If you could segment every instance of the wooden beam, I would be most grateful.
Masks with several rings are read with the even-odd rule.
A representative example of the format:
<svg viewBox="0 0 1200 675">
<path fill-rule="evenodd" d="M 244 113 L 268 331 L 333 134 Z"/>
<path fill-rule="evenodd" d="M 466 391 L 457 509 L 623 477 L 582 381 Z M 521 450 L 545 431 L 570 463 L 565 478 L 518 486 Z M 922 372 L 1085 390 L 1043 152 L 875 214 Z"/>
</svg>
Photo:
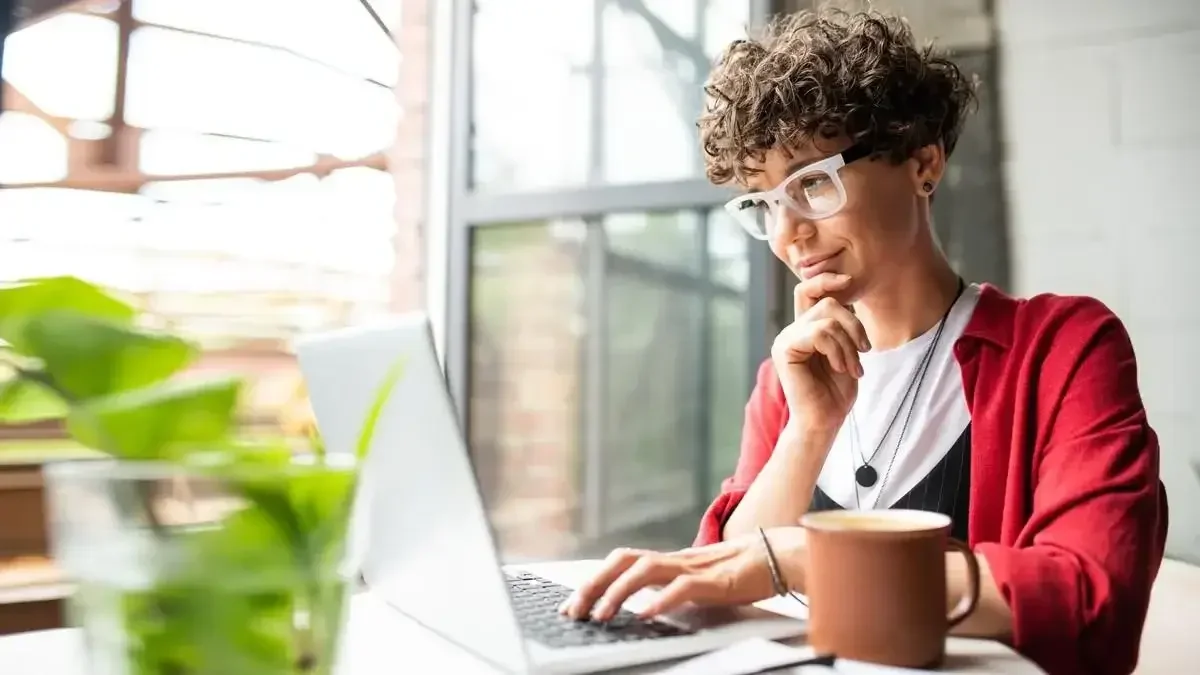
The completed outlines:
<svg viewBox="0 0 1200 675">
<path fill-rule="evenodd" d="M 59 181 L 12 184 L 0 184 L 3 188 L 64 188 L 113 192 L 136 193 L 147 183 L 239 178 L 249 178 L 270 181 L 284 180 L 298 175 L 311 174 L 324 177 L 340 169 L 365 167 L 380 170 L 387 170 L 387 159 L 382 151 L 357 160 L 341 160 L 327 156 L 320 156 L 314 164 L 287 168 L 250 171 L 233 171 L 166 175 L 150 174 L 134 171 L 106 171 L 96 167 L 87 172 L 81 171 Z"/>
<path fill-rule="evenodd" d="M 130 161 L 135 167 L 137 162 L 137 152 L 132 153 L 132 158 L 122 145 L 127 129 L 125 117 L 129 53 L 132 33 L 134 29 L 133 4 L 132 0 L 121 1 L 115 12 L 115 21 L 118 29 L 115 80 L 112 112 L 108 121 L 110 133 L 100 147 L 98 163 L 107 166 L 119 166 L 128 169 Z"/>
<path fill-rule="evenodd" d="M 20 90 L 4 79 L 0 84 L 3 90 L 0 94 L 0 98 L 4 101 L 4 111 L 20 112 L 32 116 L 45 122 L 57 131 L 65 136 L 73 120 L 66 118 L 51 115 L 38 106 Z"/>
</svg>

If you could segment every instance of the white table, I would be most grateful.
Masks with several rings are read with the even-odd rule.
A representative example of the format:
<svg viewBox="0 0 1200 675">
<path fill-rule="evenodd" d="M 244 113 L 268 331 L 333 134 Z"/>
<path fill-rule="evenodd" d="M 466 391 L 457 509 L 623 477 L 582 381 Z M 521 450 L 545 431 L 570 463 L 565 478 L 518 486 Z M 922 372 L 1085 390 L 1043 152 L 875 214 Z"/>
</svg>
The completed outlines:
<svg viewBox="0 0 1200 675">
<path fill-rule="evenodd" d="M 403 671 L 403 664 L 437 664 L 437 671 L 462 675 L 495 675 L 496 671 L 467 652 L 431 633 L 392 609 L 369 591 L 353 597 L 346 641 L 338 671 L 340 675 L 393 675 Z M 0 673 L 7 675 L 85 675 L 81 636 L 74 628 L 22 634 L 0 638 Z M 992 641 L 952 638 L 948 642 L 948 657 L 941 673 L 998 673 L 1034 674 L 1043 672 L 1004 645 Z M 522 567 L 560 579 L 565 577 L 584 578 L 594 568 L 595 560 Z M 850 673 L 888 672 L 882 669 L 849 664 L 836 670 Z M 639 670 L 645 674 L 661 669 L 662 665 Z"/>
</svg>

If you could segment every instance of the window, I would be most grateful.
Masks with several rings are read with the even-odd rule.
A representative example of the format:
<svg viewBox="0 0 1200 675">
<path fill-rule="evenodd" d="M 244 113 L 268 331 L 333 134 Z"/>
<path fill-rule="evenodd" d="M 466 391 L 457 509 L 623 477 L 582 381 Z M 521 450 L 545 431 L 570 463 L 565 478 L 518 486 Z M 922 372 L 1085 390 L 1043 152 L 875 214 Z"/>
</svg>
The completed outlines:
<svg viewBox="0 0 1200 675">
<path fill-rule="evenodd" d="M 397 50 L 358 3 L 315 0 L 127 0 L 115 3 L 83 3 L 9 35 L 4 62 L 5 111 L 0 117 L 0 211 L 6 215 L 0 234 L 0 281 L 54 274 L 73 273 L 131 294 L 156 320 L 200 341 L 209 351 L 197 368 L 233 369 L 251 375 L 252 414 L 274 416 L 300 385 L 287 346 L 295 333 L 358 321 L 390 308 L 395 264 L 395 182 L 386 172 L 384 154 L 392 145 L 401 115 L 394 90 L 400 71 Z M 372 5 L 397 31 L 400 0 L 373 0 Z"/>
<path fill-rule="evenodd" d="M 481 0 L 474 3 L 472 81 L 473 100 L 472 181 L 480 190 L 492 192 L 549 188 L 594 183 L 625 183 L 693 178 L 700 174 L 701 163 L 694 124 L 702 105 L 702 86 L 712 59 L 728 41 L 745 33 L 751 6 L 749 0 Z"/>
<path fill-rule="evenodd" d="M 697 532 L 698 518 L 736 462 L 744 407 L 753 379 L 752 364 L 765 355 L 765 260 L 720 208 L 730 194 L 704 181 L 695 126 L 711 61 L 724 46 L 766 16 L 767 3 L 744 0 L 590 0 L 582 2 L 461 0 L 456 28 L 471 39 L 470 62 L 453 64 L 455 77 L 469 79 L 470 109 L 450 132 L 450 146 L 466 171 L 450 189 L 450 281 L 446 366 L 503 557 L 514 560 L 602 555 L 617 544 L 661 548 L 689 544 Z"/>
<path fill-rule="evenodd" d="M 713 496 L 715 485 L 735 463 L 748 380 L 746 287 L 703 273 L 731 256 L 730 243 L 746 241 L 730 222 L 700 210 L 665 213 L 616 213 L 589 220 L 573 219 L 493 225 L 477 231 L 473 244 L 469 407 L 470 439 L 481 486 L 503 548 L 509 557 L 536 558 L 590 554 L 616 540 L 649 546 L 687 542 L 694 536 L 698 514 Z M 688 257 L 687 265 L 667 266 L 653 256 Z M 631 256 L 626 251 L 650 253 L 650 259 Z"/>
</svg>

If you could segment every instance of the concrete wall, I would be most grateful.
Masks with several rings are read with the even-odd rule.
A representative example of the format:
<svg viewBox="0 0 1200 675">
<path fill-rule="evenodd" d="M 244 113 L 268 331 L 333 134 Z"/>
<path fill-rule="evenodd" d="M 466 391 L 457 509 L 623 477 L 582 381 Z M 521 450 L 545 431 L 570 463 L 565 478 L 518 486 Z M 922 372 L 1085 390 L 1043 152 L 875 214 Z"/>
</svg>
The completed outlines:
<svg viewBox="0 0 1200 675">
<path fill-rule="evenodd" d="M 1200 162 L 1200 3 L 1193 0 L 995 0 L 995 17 L 1001 60 L 1001 99 L 1014 289 L 1023 295 L 1044 291 L 1097 295 L 1125 320 L 1138 354 L 1142 392 L 1163 448 L 1162 474 L 1171 502 L 1169 555 L 1200 561 L 1200 481 L 1189 464 L 1200 459 L 1200 302 L 1194 292 L 1200 281 Z"/>
</svg>

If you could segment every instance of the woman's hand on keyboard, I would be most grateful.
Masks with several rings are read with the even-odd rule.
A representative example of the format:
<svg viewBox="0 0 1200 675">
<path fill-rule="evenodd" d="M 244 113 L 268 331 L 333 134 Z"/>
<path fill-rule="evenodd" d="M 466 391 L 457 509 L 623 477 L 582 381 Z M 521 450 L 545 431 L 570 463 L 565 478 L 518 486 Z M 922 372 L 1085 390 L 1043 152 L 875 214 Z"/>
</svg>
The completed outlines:
<svg viewBox="0 0 1200 675">
<path fill-rule="evenodd" d="M 768 560 L 767 551 L 759 534 L 754 534 L 708 546 L 690 548 L 668 553 L 631 549 L 618 549 L 607 557 L 600 572 L 576 590 L 559 610 L 575 619 L 609 620 L 619 611 L 623 603 L 637 591 L 651 587 L 662 587 L 661 593 L 639 614 L 645 618 L 669 612 L 688 602 L 704 605 L 740 605 L 752 603 L 775 595 L 778 591 Z M 780 567 L 779 571 L 790 590 L 799 590 L 802 579 L 804 532 L 799 526 L 768 529 L 766 535 Z"/>
</svg>

